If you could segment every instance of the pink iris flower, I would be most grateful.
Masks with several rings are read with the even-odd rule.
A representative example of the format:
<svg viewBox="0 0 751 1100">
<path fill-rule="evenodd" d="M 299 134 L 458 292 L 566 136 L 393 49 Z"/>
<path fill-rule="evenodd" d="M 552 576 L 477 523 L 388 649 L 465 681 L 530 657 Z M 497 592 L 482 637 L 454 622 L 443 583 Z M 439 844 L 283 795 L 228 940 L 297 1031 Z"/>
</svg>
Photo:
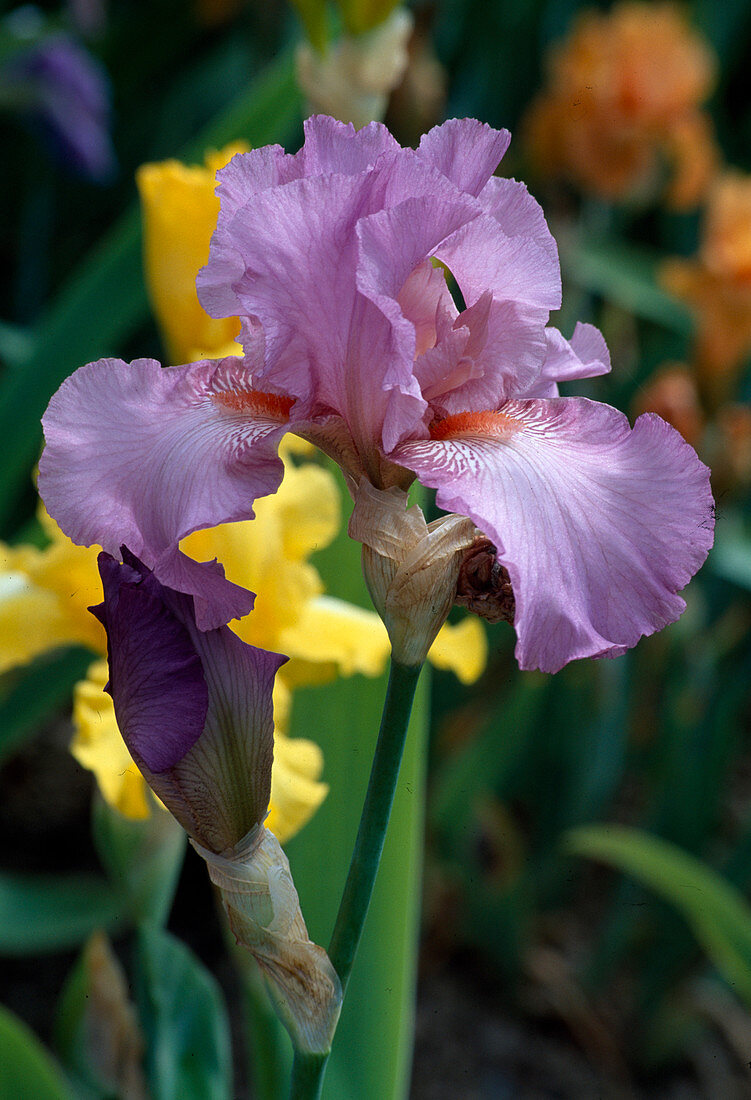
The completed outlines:
<svg viewBox="0 0 751 1100">
<path fill-rule="evenodd" d="M 579 324 L 569 342 L 546 322 L 562 296 L 557 249 L 540 208 L 521 183 L 492 175 L 509 142 L 509 134 L 472 120 L 452 120 L 428 132 L 416 150 L 402 148 L 381 124 L 359 130 L 320 116 L 307 122 L 305 144 L 294 156 L 275 145 L 237 156 L 218 174 L 221 210 L 207 265 L 198 277 L 199 296 L 212 317 L 240 316 L 244 357 L 163 369 L 154 361 L 101 360 L 78 370 L 53 397 L 44 420 L 47 444 L 40 468 L 40 488 L 50 511 L 75 542 L 100 544 L 113 555 L 124 542 L 169 586 L 194 595 L 198 625 L 207 630 L 248 611 L 253 596 L 229 583 L 216 563 L 193 563 L 179 552 L 179 540 L 195 529 L 250 517 L 254 498 L 276 491 L 284 470 L 276 452 L 280 437 L 289 430 L 313 441 L 340 463 L 353 490 L 363 477 L 380 488 L 407 487 L 415 477 L 436 490 L 438 506 L 469 517 L 495 545 L 513 587 L 519 665 L 553 672 L 575 657 L 614 656 L 679 617 L 685 605 L 678 594 L 704 561 L 713 540 L 713 509 L 708 470 L 676 431 L 654 415 L 643 415 L 632 429 L 622 413 L 602 403 L 559 395 L 557 383 L 604 374 L 611 365 L 599 330 Z"/>
</svg>

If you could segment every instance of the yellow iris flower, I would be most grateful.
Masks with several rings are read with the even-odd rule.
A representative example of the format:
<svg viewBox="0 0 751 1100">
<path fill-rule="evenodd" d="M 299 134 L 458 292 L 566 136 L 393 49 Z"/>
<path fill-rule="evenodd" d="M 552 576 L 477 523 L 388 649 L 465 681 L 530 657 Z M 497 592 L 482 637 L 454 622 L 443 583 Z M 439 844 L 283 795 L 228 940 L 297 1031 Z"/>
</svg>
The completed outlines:
<svg viewBox="0 0 751 1100">
<path fill-rule="evenodd" d="M 236 143 L 218 152 L 207 153 L 205 166 L 187 166 L 175 160 L 142 165 L 135 175 L 141 202 L 143 233 L 143 256 L 146 280 L 153 311 L 159 325 L 170 363 L 177 364 L 192 362 L 200 358 L 217 358 L 231 354 L 242 354 L 242 348 L 233 342 L 240 326 L 236 318 L 213 319 L 206 314 L 198 300 L 195 284 L 197 272 L 208 260 L 210 239 L 218 218 L 219 200 L 214 192 L 216 171 L 228 162 L 234 154 L 247 151 L 247 145 Z"/>
</svg>

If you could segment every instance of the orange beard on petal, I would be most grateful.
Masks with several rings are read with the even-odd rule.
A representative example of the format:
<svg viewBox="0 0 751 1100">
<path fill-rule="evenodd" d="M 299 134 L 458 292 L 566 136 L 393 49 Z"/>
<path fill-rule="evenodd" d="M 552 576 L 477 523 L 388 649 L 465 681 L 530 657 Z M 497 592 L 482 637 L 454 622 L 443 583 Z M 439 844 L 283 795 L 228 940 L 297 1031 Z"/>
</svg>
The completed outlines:
<svg viewBox="0 0 751 1100">
<path fill-rule="evenodd" d="M 524 427 L 521 421 L 502 412 L 496 411 L 482 411 L 457 413 L 432 422 L 429 429 L 431 438 L 435 440 L 451 439 L 464 436 L 490 436 L 499 439 L 507 439 Z"/>
<path fill-rule="evenodd" d="M 257 391 L 245 390 L 229 390 L 211 393 L 212 400 L 232 412 L 255 416 L 265 416 L 285 423 L 289 418 L 289 412 L 295 400 L 291 397 Z"/>
</svg>

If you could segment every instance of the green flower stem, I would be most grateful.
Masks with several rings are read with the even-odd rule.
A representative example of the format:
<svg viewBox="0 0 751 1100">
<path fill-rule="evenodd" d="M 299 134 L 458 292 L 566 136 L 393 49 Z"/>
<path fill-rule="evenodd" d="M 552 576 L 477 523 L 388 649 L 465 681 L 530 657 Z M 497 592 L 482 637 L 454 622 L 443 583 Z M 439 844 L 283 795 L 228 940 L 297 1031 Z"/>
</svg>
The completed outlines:
<svg viewBox="0 0 751 1100">
<path fill-rule="evenodd" d="M 380 861 L 392 806 L 416 687 L 422 666 L 405 666 L 392 659 L 386 698 L 366 796 L 353 854 L 328 953 L 345 991 L 363 929 Z M 293 1066 L 290 1100 L 316 1100 L 320 1095 L 328 1055 L 309 1055 L 296 1052 Z"/>
<path fill-rule="evenodd" d="M 290 1100 L 316 1100 L 320 1097 L 326 1065 L 328 1058 L 328 1054 L 311 1054 L 299 1052 L 295 1052 L 291 1081 Z"/>
</svg>

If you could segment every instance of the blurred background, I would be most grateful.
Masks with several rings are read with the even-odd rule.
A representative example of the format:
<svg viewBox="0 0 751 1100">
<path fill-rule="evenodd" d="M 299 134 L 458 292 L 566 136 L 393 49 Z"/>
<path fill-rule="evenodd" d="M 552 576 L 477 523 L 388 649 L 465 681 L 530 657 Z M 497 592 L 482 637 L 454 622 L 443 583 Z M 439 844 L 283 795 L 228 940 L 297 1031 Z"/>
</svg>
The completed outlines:
<svg viewBox="0 0 751 1100">
<path fill-rule="evenodd" d="M 446 117 L 472 116 L 513 132 L 500 172 L 525 180 L 542 205 L 560 247 L 565 303 L 554 323 L 569 337 L 576 319 L 600 325 L 611 349 L 613 372 L 575 389 L 635 415 L 657 411 L 677 428 L 712 468 L 718 520 L 715 550 L 688 590 L 683 619 L 615 661 L 576 662 L 554 677 L 517 671 L 509 625 L 489 626 L 486 670 L 470 685 L 437 668 L 423 686 L 428 752 L 416 1042 L 410 1095 L 419 1100 L 521 1097 L 751 1097 L 751 739 L 749 704 L 751 656 L 751 1 L 593 4 L 567 0 L 416 0 L 384 118 L 401 144 L 416 144 L 421 133 Z M 193 165 L 233 141 L 299 148 L 308 95 L 317 109 L 347 113 L 320 75 L 306 82 L 300 42 L 315 62 L 323 38 L 368 41 L 394 13 L 392 4 L 337 5 L 320 20 L 320 4 L 271 0 L 53 0 L 35 5 L 0 4 L 0 536 L 4 540 L 0 600 L 0 1001 L 65 1061 L 58 1000 L 83 943 L 98 925 L 109 928 L 121 957 L 127 922 L 105 886 L 102 823 L 91 832 L 95 781 L 70 753 L 72 693 L 96 651 L 78 631 L 53 630 L 39 653 L 34 605 L 18 594 L 74 584 L 64 575 L 44 581 L 38 561 L 54 538 L 38 514 L 33 475 L 41 444 L 40 417 L 52 392 L 78 365 L 103 356 L 168 358 L 154 296 L 142 264 L 142 221 L 134 174 L 141 165 L 176 158 Z M 355 715 L 377 712 L 382 682 L 354 677 L 296 691 L 291 730 L 321 745 L 330 797 L 288 848 L 312 936 L 326 942 L 326 918 L 315 894 L 316 863 L 336 833 L 350 849 L 361 795 L 351 789 L 352 824 L 335 799 L 350 779 L 332 729 L 338 723 L 347 738 Z M 205 874 L 189 854 L 167 925 L 219 981 L 233 1021 L 242 992 L 229 964 Z M 330 594 L 367 606 L 356 552 L 343 535 L 311 559 Z M 235 1063 L 232 1096 L 252 1096 L 251 1072 Z"/>
</svg>

